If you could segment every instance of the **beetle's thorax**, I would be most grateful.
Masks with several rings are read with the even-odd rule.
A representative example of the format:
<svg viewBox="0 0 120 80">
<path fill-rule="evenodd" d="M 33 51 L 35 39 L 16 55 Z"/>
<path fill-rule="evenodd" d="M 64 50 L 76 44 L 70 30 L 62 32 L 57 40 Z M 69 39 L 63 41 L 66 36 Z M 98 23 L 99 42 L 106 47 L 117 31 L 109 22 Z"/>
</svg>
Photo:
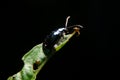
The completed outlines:
<svg viewBox="0 0 120 80">
<path fill-rule="evenodd" d="M 65 28 L 60 28 L 52 34 L 57 35 L 58 35 L 67 29 Z"/>
</svg>

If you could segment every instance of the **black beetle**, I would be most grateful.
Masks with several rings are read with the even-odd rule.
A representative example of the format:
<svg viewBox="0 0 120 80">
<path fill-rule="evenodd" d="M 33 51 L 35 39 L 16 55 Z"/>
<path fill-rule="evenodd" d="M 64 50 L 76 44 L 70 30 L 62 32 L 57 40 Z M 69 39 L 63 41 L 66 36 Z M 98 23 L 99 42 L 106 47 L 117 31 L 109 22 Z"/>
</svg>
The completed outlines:
<svg viewBox="0 0 120 80">
<path fill-rule="evenodd" d="M 80 34 L 79 30 L 81 30 L 79 29 L 84 27 L 80 25 L 75 25 L 67 27 L 68 21 L 68 20 L 70 17 L 69 15 L 66 19 L 65 27 L 57 29 L 57 30 L 51 32 L 50 35 L 47 36 L 43 42 L 43 51 L 46 53 L 50 53 L 48 52 L 54 51 L 54 45 L 59 42 L 59 40 L 63 37 L 64 37 L 65 34 L 69 34 L 73 32 L 74 31 L 78 33 L 78 36 Z"/>
</svg>

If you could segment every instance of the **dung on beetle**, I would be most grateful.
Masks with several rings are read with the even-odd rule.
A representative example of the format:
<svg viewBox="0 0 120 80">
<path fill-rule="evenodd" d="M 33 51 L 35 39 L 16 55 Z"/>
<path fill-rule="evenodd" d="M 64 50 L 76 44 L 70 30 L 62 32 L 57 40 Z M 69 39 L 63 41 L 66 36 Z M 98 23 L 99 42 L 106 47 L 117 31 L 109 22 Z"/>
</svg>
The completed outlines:
<svg viewBox="0 0 120 80">
<path fill-rule="evenodd" d="M 68 28 L 67 23 L 68 25 L 68 20 L 70 17 L 69 15 L 66 19 L 65 27 L 63 27 L 51 32 L 50 35 L 47 36 L 43 42 L 43 51 L 45 51 L 45 53 L 48 53 L 54 50 L 55 45 L 58 44 L 62 37 L 63 39 L 64 37 L 64 35 L 70 34 L 74 32 L 75 32 L 79 33 L 77 34 L 80 35 L 80 28 L 82 28 L 84 27 L 80 25 L 76 25 L 70 26 Z"/>
</svg>

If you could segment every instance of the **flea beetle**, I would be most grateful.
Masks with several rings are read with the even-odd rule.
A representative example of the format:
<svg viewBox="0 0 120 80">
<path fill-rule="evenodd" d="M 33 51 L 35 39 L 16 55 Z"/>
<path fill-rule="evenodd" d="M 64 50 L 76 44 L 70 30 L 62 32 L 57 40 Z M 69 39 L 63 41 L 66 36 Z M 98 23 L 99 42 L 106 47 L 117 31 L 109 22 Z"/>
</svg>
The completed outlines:
<svg viewBox="0 0 120 80">
<path fill-rule="evenodd" d="M 76 32 L 77 32 L 79 36 L 80 34 L 80 30 L 79 32 L 80 28 L 83 28 L 83 26 L 79 25 L 68 26 L 70 27 L 67 26 L 69 18 L 71 17 L 69 15 L 66 19 L 66 21 L 65 26 L 56 30 L 51 32 L 45 39 L 43 42 L 43 51 L 45 51 L 45 53 L 48 53 L 54 50 L 55 44 L 57 44 L 61 38 L 64 38 L 64 35 L 70 34 L 75 31 Z"/>
</svg>

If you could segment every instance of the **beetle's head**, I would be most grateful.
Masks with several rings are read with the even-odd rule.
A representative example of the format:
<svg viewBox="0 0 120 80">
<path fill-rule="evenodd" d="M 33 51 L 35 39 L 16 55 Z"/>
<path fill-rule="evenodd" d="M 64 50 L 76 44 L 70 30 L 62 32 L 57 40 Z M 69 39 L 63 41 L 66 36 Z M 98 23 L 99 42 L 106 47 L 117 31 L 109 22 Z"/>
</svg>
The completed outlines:
<svg viewBox="0 0 120 80">
<path fill-rule="evenodd" d="M 73 32 L 78 34 L 79 36 L 80 34 L 80 28 L 84 28 L 82 27 L 84 26 L 78 25 L 67 26 L 69 18 L 71 17 L 69 15 L 66 19 L 65 27 L 67 35 L 68 34 L 74 33 Z"/>
</svg>

